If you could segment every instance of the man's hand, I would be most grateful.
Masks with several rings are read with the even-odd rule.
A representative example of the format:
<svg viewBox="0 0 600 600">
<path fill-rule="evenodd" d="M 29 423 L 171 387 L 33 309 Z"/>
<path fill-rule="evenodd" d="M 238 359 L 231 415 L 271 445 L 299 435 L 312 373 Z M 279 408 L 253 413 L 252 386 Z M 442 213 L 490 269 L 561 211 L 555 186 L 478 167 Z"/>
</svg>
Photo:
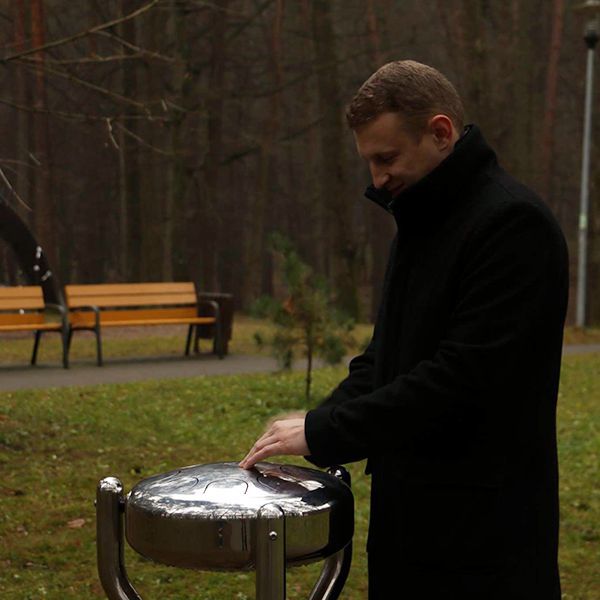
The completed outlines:
<svg viewBox="0 0 600 600">
<path fill-rule="evenodd" d="M 305 455 L 310 454 L 305 437 L 304 423 L 305 419 L 305 413 L 295 413 L 283 416 L 268 425 L 266 431 L 257 441 L 247 455 L 238 465 L 243 468 L 250 469 L 258 462 L 268 457 L 278 455 Z"/>
</svg>

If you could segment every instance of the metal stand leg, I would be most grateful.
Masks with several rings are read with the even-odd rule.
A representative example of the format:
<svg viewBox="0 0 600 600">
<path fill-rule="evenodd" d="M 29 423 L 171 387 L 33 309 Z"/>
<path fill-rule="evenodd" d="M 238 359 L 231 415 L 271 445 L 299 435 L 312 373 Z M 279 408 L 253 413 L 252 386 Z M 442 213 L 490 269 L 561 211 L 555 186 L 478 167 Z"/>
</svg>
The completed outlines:
<svg viewBox="0 0 600 600">
<path fill-rule="evenodd" d="M 346 547 L 330 557 L 325 561 L 319 577 L 309 597 L 309 600 L 337 600 L 341 593 L 349 573 L 352 557 L 352 541 Z M 344 481 L 349 487 L 351 483 L 351 477 L 348 471 L 342 467 L 338 466 L 329 469 L 328 472 Z"/>
<path fill-rule="evenodd" d="M 100 580 L 103 588 L 109 600 L 143 600 L 128 580 L 124 564 L 123 511 L 123 485 L 117 478 L 109 477 L 100 481 L 97 490 L 96 508 L 97 514 L 97 561 Z"/>
<path fill-rule="evenodd" d="M 267 504 L 260 509 L 256 526 L 256 600 L 285 600 L 286 593 L 285 529 L 285 515 L 281 508 L 275 504 Z"/>
<path fill-rule="evenodd" d="M 309 600 L 337 600 L 341 593 L 347 578 L 350 568 L 352 552 L 352 543 L 350 542 L 344 549 L 331 556 L 325 561 L 319 577 L 309 597 Z"/>
</svg>

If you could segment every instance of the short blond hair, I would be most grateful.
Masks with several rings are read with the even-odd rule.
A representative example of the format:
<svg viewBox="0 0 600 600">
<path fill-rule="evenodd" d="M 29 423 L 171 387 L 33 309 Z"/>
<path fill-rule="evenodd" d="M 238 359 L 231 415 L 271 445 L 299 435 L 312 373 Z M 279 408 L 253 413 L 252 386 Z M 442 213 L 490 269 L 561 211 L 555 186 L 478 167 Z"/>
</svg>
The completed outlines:
<svg viewBox="0 0 600 600">
<path fill-rule="evenodd" d="M 464 124 L 464 111 L 461 99 L 455 88 L 445 76 L 433 67 L 411 60 L 389 62 L 380 68 L 364 82 L 346 109 L 346 118 L 350 128 L 355 129 L 384 113 L 391 112 L 398 113 L 405 118 L 407 127 L 414 133 L 422 132 L 429 118 L 437 114 L 444 114 L 448 116 L 458 131 L 462 131 Z"/>
</svg>

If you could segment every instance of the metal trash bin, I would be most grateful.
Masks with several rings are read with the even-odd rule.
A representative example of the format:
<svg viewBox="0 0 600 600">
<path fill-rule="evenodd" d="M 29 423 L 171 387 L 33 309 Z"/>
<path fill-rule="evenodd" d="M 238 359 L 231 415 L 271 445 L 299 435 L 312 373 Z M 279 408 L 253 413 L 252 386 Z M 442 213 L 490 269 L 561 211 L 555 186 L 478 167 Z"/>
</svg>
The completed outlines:
<svg viewBox="0 0 600 600">
<path fill-rule="evenodd" d="M 97 490 L 97 554 L 100 579 L 108 598 L 116 600 L 142 600 L 127 578 L 123 559 L 124 535 L 131 546 L 143 556 L 167 565 L 203 570 L 256 570 L 256 600 L 284 600 L 286 566 L 302 565 L 325 559 L 322 571 L 309 596 L 310 600 L 333 600 L 338 598 L 346 580 L 351 562 L 354 510 L 349 474 L 341 467 L 334 467 L 327 473 L 297 466 L 259 463 L 251 470 L 245 470 L 231 462 L 189 466 L 142 480 L 124 497 L 122 484 L 117 478 L 109 477 L 100 481 Z"/>
</svg>

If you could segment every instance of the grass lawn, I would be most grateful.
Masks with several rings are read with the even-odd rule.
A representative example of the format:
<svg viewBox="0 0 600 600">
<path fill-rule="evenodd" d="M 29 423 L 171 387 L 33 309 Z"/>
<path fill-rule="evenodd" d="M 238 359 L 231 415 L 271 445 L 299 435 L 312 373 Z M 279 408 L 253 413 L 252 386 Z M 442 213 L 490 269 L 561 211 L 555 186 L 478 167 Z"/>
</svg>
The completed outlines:
<svg viewBox="0 0 600 600">
<path fill-rule="evenodd" d="M 143 477 L 189 464 L 240 459 L 260 432 L 266 419 L 282 411 L 303 407 L 303 374 L 212 377 L 118 385 L 24 391 L 0 394 L 0 597 L 6 600 L 103 598 L 95 566 L 95 515 L 93 503 L 97 481 L 110 474 L 122 478 L 127 491 Z M 561 557 L 564 597 L 570 600 L 600 599 L 600 479 L 597 467 L 600 450 L 600 354 L 566 356 L 564 362 L 558 421 L 560 439 L 562 518 Z M 162 567 L 143 560 L 128 548 L 125 555 L 130 578 L 144 599 L 240 600 L 254 598 L 254 577 L 252 573 L 203 573 Z M 342 598 L 349 600 L 363 600 L 366 596 L 365 534 L 367 529 L 369 481 L 363 474 L 364 464 L 351 465 L 356 499 L 356 531 L 353 567 Z M 317 565 L 288 570 L 288 598 L 306 598 L 321 566 Z M 325 369 L 315 372 L 314 397 L 322 397 L 343 375 L 343 369 Z"/>
<path fill-rule="evenodd" d="M 187 332 L 187 326 L 161 326 L 159 327 L 141 327 L 107 328 L 102 333 L 103 356 L 106 362 L 116 358 L 132 357 L 141 357 L 178 356 L 183 354 Z M 254 333 L 259 333 L 266 339 L 273 330 L 273 326 L 265 319 L 257 319 L 236 313 L 233 326 L 233 337 L 229 345 L 229 352 L 237 354 L 255 354 L 260 352 L 254 340 Z M 0 365 L 28 365 L 33 347 L 33 335 L 28 333 L 0 334 Z M 91 332 L 79 331 L 73 337 L 70 355 L 71 362 L 94 362 L 96 358 L 95 338 Z M 48 365 L 61 365 L 62 355 L 60 336 L 56 334 L 45 334 L 41 340 L 38 355 L 38 363 Z M 372 324 L 357 324 L 353 332 L 355 343 L 350 352 L 357 352 L 366 346 L 372 331 Z M 211 350 L 211 340 L 200 340 L 200 349 L 203 353 Z M 268 350 L 262 352 L 267 354 Z"/>
<path fill-rule="evenodd" d="M 103 354 L 106 361 L 118 358 L 140 357 L 179 356 L 183 354 L 188 326 L 152 327 L 107 328 L 103 333 Z M 254 340 L 254 333 L 258 331 L 265 339 L 274 328 L 266 319 L 257 319 L 236 313 L 233 328 L 233 338 L 230 343 L 229 352 L 237 354 L 255 354 L 260 352 Z M 27 365 L 30 359 L 33 343 L 33 334 L 20 333 L 0 336 L 0 365 Z M 77 332 L 73 338 L 70 356 L 73 362 L 94 362 L 96 357 L 95 350 L 95 338 L 91 332 Z M 62 355 L 60 340 L 58 334 L 47 334 L 42 337 L 39 350 L 38 363 L 48 365 L 61 365 Z M 565 333 L 565 343 L 574 344 L 600 344 L 600 329 L 588 329 L 566 328 Z M 355 342 L 349 353 L 357 352 L 366 346 L 372 331 L 372 324 L 357 324 L 352 334 Z M 209 351 L 211 347 L 211 340 L 201 340 L 201 351 Z"/>
</svg>

